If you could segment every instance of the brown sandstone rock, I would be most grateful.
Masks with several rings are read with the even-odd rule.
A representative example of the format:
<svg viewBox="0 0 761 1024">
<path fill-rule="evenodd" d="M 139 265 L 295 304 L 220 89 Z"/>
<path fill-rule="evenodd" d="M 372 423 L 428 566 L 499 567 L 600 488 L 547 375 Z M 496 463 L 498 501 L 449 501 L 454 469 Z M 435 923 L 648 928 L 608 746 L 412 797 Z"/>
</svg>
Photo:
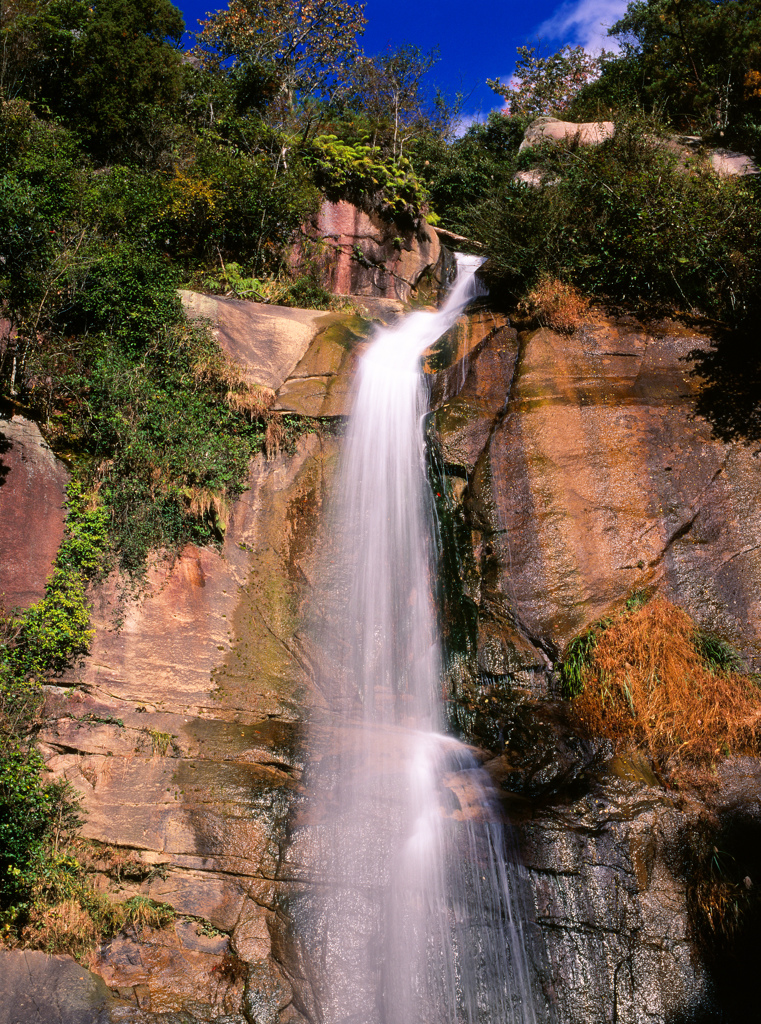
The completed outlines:
<svg viewBox="0 0 761 1024">
<path fill-rule="evenodd" d="M 356 359 L 372 329 L 371 317 L 382 322 L 394 319 L 403 307 L 396 299 L 367 299 L 367 310 L 361 302 L 362 314 L 317 311 L 273 306 L 185 291 L 180 293 L 188 315 L 210 320 L 223 350 L 243 368 L 252 381 L 277 392 L 273 410 L 313 417 L 346 415 Z"/>
<path fill-rule="evenodd" d="M 382 296 L 407 301 L 427 273 L 435 275 L 441 256 L 441 247 L 435 231 L 423 220 L 416 229 L 402 229 L 392 221 L 384 220 L 377 215 L 368 214 L 344 200 L 335 203 L 325 200 L 313 223 L 306 226 L 306 234 L 313 239 L 322 241 L 323 285 L 336 294 L 364 296 Z"/>
<path fill-rule="evenodd" d="M 153 1014 L 194 1011 L 203 1019 L 208 1020 L 224 1014 L 239 1011 L 243 993 L 243 978 L 228 977 L 224 969 L 225 957 L 230 955 L 227 940 L 204 943 L 194 927 L 186 922 L 179 922 L 176 926 L 161 930 L 145 928 L 140 933 L 122 934 L 102 946 L 93 959 L 93 968 L 121 999 Z M 213 952 L 208 949 L 211 944 L 217 947 Z M 120 1015 L 117 1019 L 131 1019 Z"/>
<path fill-rule="evenodd" d="M 275 912 L 284 888 L 279 876 L 286 821 L 301 762 L 296 726 L 310 685 L 297 628 L 302 583 L 308 574 L 312 540 L 335 442 L 311 432 L 299 440 L 294 454 L 252 461 L 250 488 L 233 506 L 223 549 L 187 547 L 174 562 L 155 561 L 150 570 L 149 587 L 139 600 L 119 604 L 119 579 L 113 578 L 94 592 L 95 639 L 84 669 L 50 690 L 40 745 L 53 775 L 69 779 L 82 797 L 87 816 L 83 834 L 97 843 L 125 848 L 145 867 L 143 880 L 102 881 L 115 897 L 124 899 L 138 892 L 172 905 L 178 913 L 220 929 L 227 935 L 210 948 L 186 927 L 134 937 L 123 935 L 101 951 L 95 967 L 115 990 L 142 994 L 143 1013 L 176 1010 L 203 1016 L 197 1007 L 216 1008 L 216 1013 L 240 1011 L 246 967 L 222 963 L 230 934 L 239 955 L 266 964 L 269 954 L 267 915 Z M 275 1011 L 284 997 L 276 986 Z"/>
<path fill-rule="evenodd" d="M 549 651 L 559 651 L 572 636 L 637 589 L 656 589 L 685 607 L 700 625 L 719 633 L 745 653 L 753 667 L 761 664 L 761 554 L 757 539 L 761 526 L 755 458 L 750 447 L 715 439 L 710 424 L 694 415 L 699 381 L 690 375 L 689 352 L 710 342 L 689 328 L 667 322 L 647 328 L 630 318 L 597 317 L 568 337 L 541 328 L 522 337 L 516 372 L 504 413 L 480 407 L 466 388 L 436 413 L 447 457 L 470 473 L 465 501 L 474 529 L 474 552 L 480 567 L 480 620 L 514 616 L 524 634 Z M 486 346 L 474 361 L 494 357 Z"/>
<path fill-rule="evenodd" d="M 0 420 L 0 584 L 0 604 L 9 609 L 15 606 L 26 607 L 43 596 L 45 584 L 63 535 L 65 514 L 64 508 L 68 475 L 63 463 L 57 459 L 43 439 L 37 425 L 20 416 L 15 416 L 10 420 Z"/>
<path fill-rule="evenodd" d="M 254 381 L 274 390 L 280 387 L 307 351 L 317 332 L 319 321 L 326 315 L 318 311 L 289 308 L 187 291 L 180 291 L 183 305 L 188 316 L 210 320 L 216 336 L 224 351 L 246 369 Z"/>
<path fill-rule="evenodd" d="M 309 348 L 278 391 L 273 409 L 313 417 L 348 415 L 350 407 L 350 398 L 357 358 L 364 348 L 370 325 L 359 316 L 332 313 L 323 315 L 319 323 L 318 332 Z"/>
<path fill-rule="evenodd" d="M 0 950 L 0 1024 L 109 1024 L 113 1000 L 104 981 L 68 956 L 49 956 L 41 951 L 19 950 Z"/>
</svg>

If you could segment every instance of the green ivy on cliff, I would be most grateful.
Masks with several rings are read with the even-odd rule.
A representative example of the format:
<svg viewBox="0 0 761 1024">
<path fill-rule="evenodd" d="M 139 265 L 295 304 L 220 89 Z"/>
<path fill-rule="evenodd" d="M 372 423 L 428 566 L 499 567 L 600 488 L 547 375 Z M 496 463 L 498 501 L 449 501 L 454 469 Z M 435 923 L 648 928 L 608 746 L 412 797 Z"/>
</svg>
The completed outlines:
<svg viewBox="0 0 761 1024">
<path fill-rule="evenodd" d="M 4 614 L 0 620 L 0 910 L 10 913 L 37 876 L 38 868 L 65 794 L 60 783 L 44 783 L 42 759 L 32 740 L 43 700 L 43 685 L 88 651 L 92 636 L 87 584 L 104 569 L 109 548 L 106 511 L 100 502 L 75 481 L 67 488 L 67 513 L 64 537 L 42 599 L 23 611 Z"/>
</svg>

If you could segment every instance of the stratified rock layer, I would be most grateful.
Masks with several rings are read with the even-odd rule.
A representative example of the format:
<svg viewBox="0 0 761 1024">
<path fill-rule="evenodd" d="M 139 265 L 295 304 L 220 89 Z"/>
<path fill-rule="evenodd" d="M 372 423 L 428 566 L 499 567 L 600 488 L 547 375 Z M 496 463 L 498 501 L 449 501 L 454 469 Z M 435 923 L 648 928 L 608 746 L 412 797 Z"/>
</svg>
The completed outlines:
<svg viewBox="0 0 761 1024">
<path fill-rule="evenodd" d="M 425 283 L 432 284 L 435 293 L 442 282 L 442 249 L 436 232 L 423 220 L 415 227 L 401 227 L 393 221 L 364 211 L 344 200 L 335 203 L 325 200 L 312 223 L 306 225 L 305 232 L 318 246 L 317 252 L 310 248 L 307 254 L 310 264 L 322 266 L 323 285 L 334 293 L 361 296 L 379 296 L 406 301 Z"/>
<path fill-rule="evenodd" d="M 120 887 L 122 899 L 138 892 L 171 905 L 182 917 L 170 933 L 147 933 L 137 942 L 125 935 L 102 947 L 92 964 L 116 993 L 131 992 L 145 1010 L 217 1013 L 239 1011 L 243 990 L 276 990 L 275 1012 L 288 1019 L 291 993 L 271 957 L 270 928 L 281 909 L 284 891 L 280 866 L 291 793 L 300 775 L 299 722 L 311 699 L 297 627 L 302 583 L 334 446 L 332 438 L 312 432 L 301 437 L 293 454 L 253 461 L 248 489 L 233 507 L 223 549 L 186 547 L 176 559 L 152 565 L 147 590 L 138 601 L 120 599 L 116 576 L 95 592 L 93 649 L 82 670 L 50 693 L 40 743 L 50 771 L 69 780 L 81 795 L 87 816 L 82 834 L 98 843 L 124 848 L 145 869 Z M 185 918 L 223 935 L 212 943 L 187 925 Z"/>
</svg>

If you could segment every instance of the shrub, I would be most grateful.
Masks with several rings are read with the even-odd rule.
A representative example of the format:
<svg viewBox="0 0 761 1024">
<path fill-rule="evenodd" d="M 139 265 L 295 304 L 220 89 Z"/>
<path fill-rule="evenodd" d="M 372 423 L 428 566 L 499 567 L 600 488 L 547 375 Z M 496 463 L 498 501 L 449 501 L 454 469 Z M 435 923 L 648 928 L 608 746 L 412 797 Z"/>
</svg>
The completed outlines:
<svg viewBox="0 0 761 1024">
<path fill-rule="evenodd" d="M 632 115 L 617 117 L 615 137 L 598 147 L 579 147 L 575 142 L 538 148 L 520 156 L 522 161 L 544 171 L 548 184 L 534 188 L 513 180 L 490 193 L 469 215 L 470 232 L 485 242 L 493 278 L 512 298 L 521 298 L 543 276 L 558 278 L 589 293 L 637 304 L 670 304 L 671 308 L 704 313 L 737 322 L 754 315 L 760 283 L 757 250 L 761 219 L 754 183 L 741 179 L 722 180 L 696 162 L 687 167 L 665 138 L 664 131 L 654 120 Z"/>
<path fill-rule="evenodd" d="M 664 762 L 673 755 L 698 762 L 709 761 L 726 754 L 759 753 L 758 725 L 761 721 L 761 692 L 750 679 L 733 670 L 737 663 L 723 654 L 720 660 L 707 651 L 706 640 L 687 613 L 660 597 L 597 624 L 569 645 L 562 670 L 566 693 L 571 697 L 581 725 L 588 734 L 608 736 L 621 747 L 632 745 L 645 749 L 654 759 Z M 716 651 L 715 641 L 709 650 Z"/>
<path fill-rule="evenodd" d="M 205 543 L 223 536 L 228 504 L 245 486 L 249 457 L 264 446 L 265 419 L 272 394 L 250 382 L 243 371 L 225 358 L 208 328 L 182 323 L 165 330 L 140 354 L 128 351 L 108 337 L 94 338 L 82 352 L 80 364 L 63 375 L 69 393 L 77 397 L 56 424 L 56 431 L 86 457 L 79 472 L 93 481 L 106 514 L 110 537 L 122 567 L 139 576 L 152 547 L 173 549 L 188 541 Z"/>
<path fill-rule="evenodd" d="M 46 864 L 46 850 L 56 850 L 75 833 L 81 821 L 77 804 L 67 783 L 43 783 L 43 760 L 29 739 L 43 701 L 41 682 L 69 666 L 73 659 L 87 651 L 91 637 L 89 605 L 86 594 L 88 582 L 103 568 L 108 546 L 105 510 L 75 481 L 69 485 L 66 530 L 43 598 L 24 611 L 1 616 L 0 627 L 0 910 L 9 908 L 12 920 L 29 902 L 33 888 L 40 883 L 41 866 Z"/>
<path fill-rule="evenodd" d="M 146 927 L 157 928 L 163 928 L 174 920 L 175 913 L 172 907 L 165 903 L 156 901 L 143 895 L 136 895 L 125 902 L 122 907 L 124 925 L 131 925 L 139 931 Z"/>
<path fill-rule="evenodd" d="M 541 325 L 563 333 L 572 333 L 579 325 L 588 311 L 590 303 L 589 299 L 581 295 L 577 288 L 544 274 L 528 293 L 524 306 L 529 315 L 536 319 Z"/>
<path fill-rule="evenodd" d="M 410 160 L 402 155 L 393 159 L 366 141 L 353 143 L 346 142 L 331 133 L 314 138 L 306 155 L 307 165 L 314 171 L 317 182 L 333 200 L 345 198 L 390 217 L 405 214 L 415 219 L 427 206 L 428 196 L 424 183 L 418 176 Z"/>
<path fill-rule="evenodd" d="M 21 614 L 6 621 L 6 630 L 12 626 L 14 633 L 12 642 L 6 648 L 5 657 L 19 694 L 17 699 L 26 701 L 30 678 L 39 681 L 49 674 L 62 671 L 78 656 L 87 651 L 92 634 L 89 625 L 90 609 L 86 596 L 87 583 L 101 568 L 108 545 L 106 512 L 102 506 L 88 503 L 92 500 L 84 493 L 80 484 L 75 481 L 67 486 L 68 510 L 64 539 L 57 555 L 52 574 L 47 583 L 44 597 Z"/>
</svg>

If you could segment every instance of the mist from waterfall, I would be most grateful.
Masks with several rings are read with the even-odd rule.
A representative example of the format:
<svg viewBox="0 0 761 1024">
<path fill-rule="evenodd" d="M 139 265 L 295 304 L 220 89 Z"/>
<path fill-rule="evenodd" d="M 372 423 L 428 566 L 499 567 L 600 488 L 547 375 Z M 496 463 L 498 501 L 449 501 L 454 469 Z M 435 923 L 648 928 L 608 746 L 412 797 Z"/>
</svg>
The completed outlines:
<svg viewBox="0 0 761 1024">
<path fill-rule="evenodd" d="M 456 282 L 439 312 L 413 312 L 392 328 L 380 330 L 361 361 L 332 513 L 322 552 L 323 587 L 314 609 L 319 655 L 315 679 L 324 703 L 310 725 L 308 888 L 296 913 L 317 1017 L 324 1024 L 535 1024 L 523 935 L 522 874 L 490 782 L 471 749 L 442 733 L 442 660 L 433 599 L 436 564 L 432 500 L 426 477 L 423 423 L 428 401 L 420 366 L 422 354 L 449 329 L 481 287 L 475 275 L 480 259 L 460 256 Z"/>
</svg>

